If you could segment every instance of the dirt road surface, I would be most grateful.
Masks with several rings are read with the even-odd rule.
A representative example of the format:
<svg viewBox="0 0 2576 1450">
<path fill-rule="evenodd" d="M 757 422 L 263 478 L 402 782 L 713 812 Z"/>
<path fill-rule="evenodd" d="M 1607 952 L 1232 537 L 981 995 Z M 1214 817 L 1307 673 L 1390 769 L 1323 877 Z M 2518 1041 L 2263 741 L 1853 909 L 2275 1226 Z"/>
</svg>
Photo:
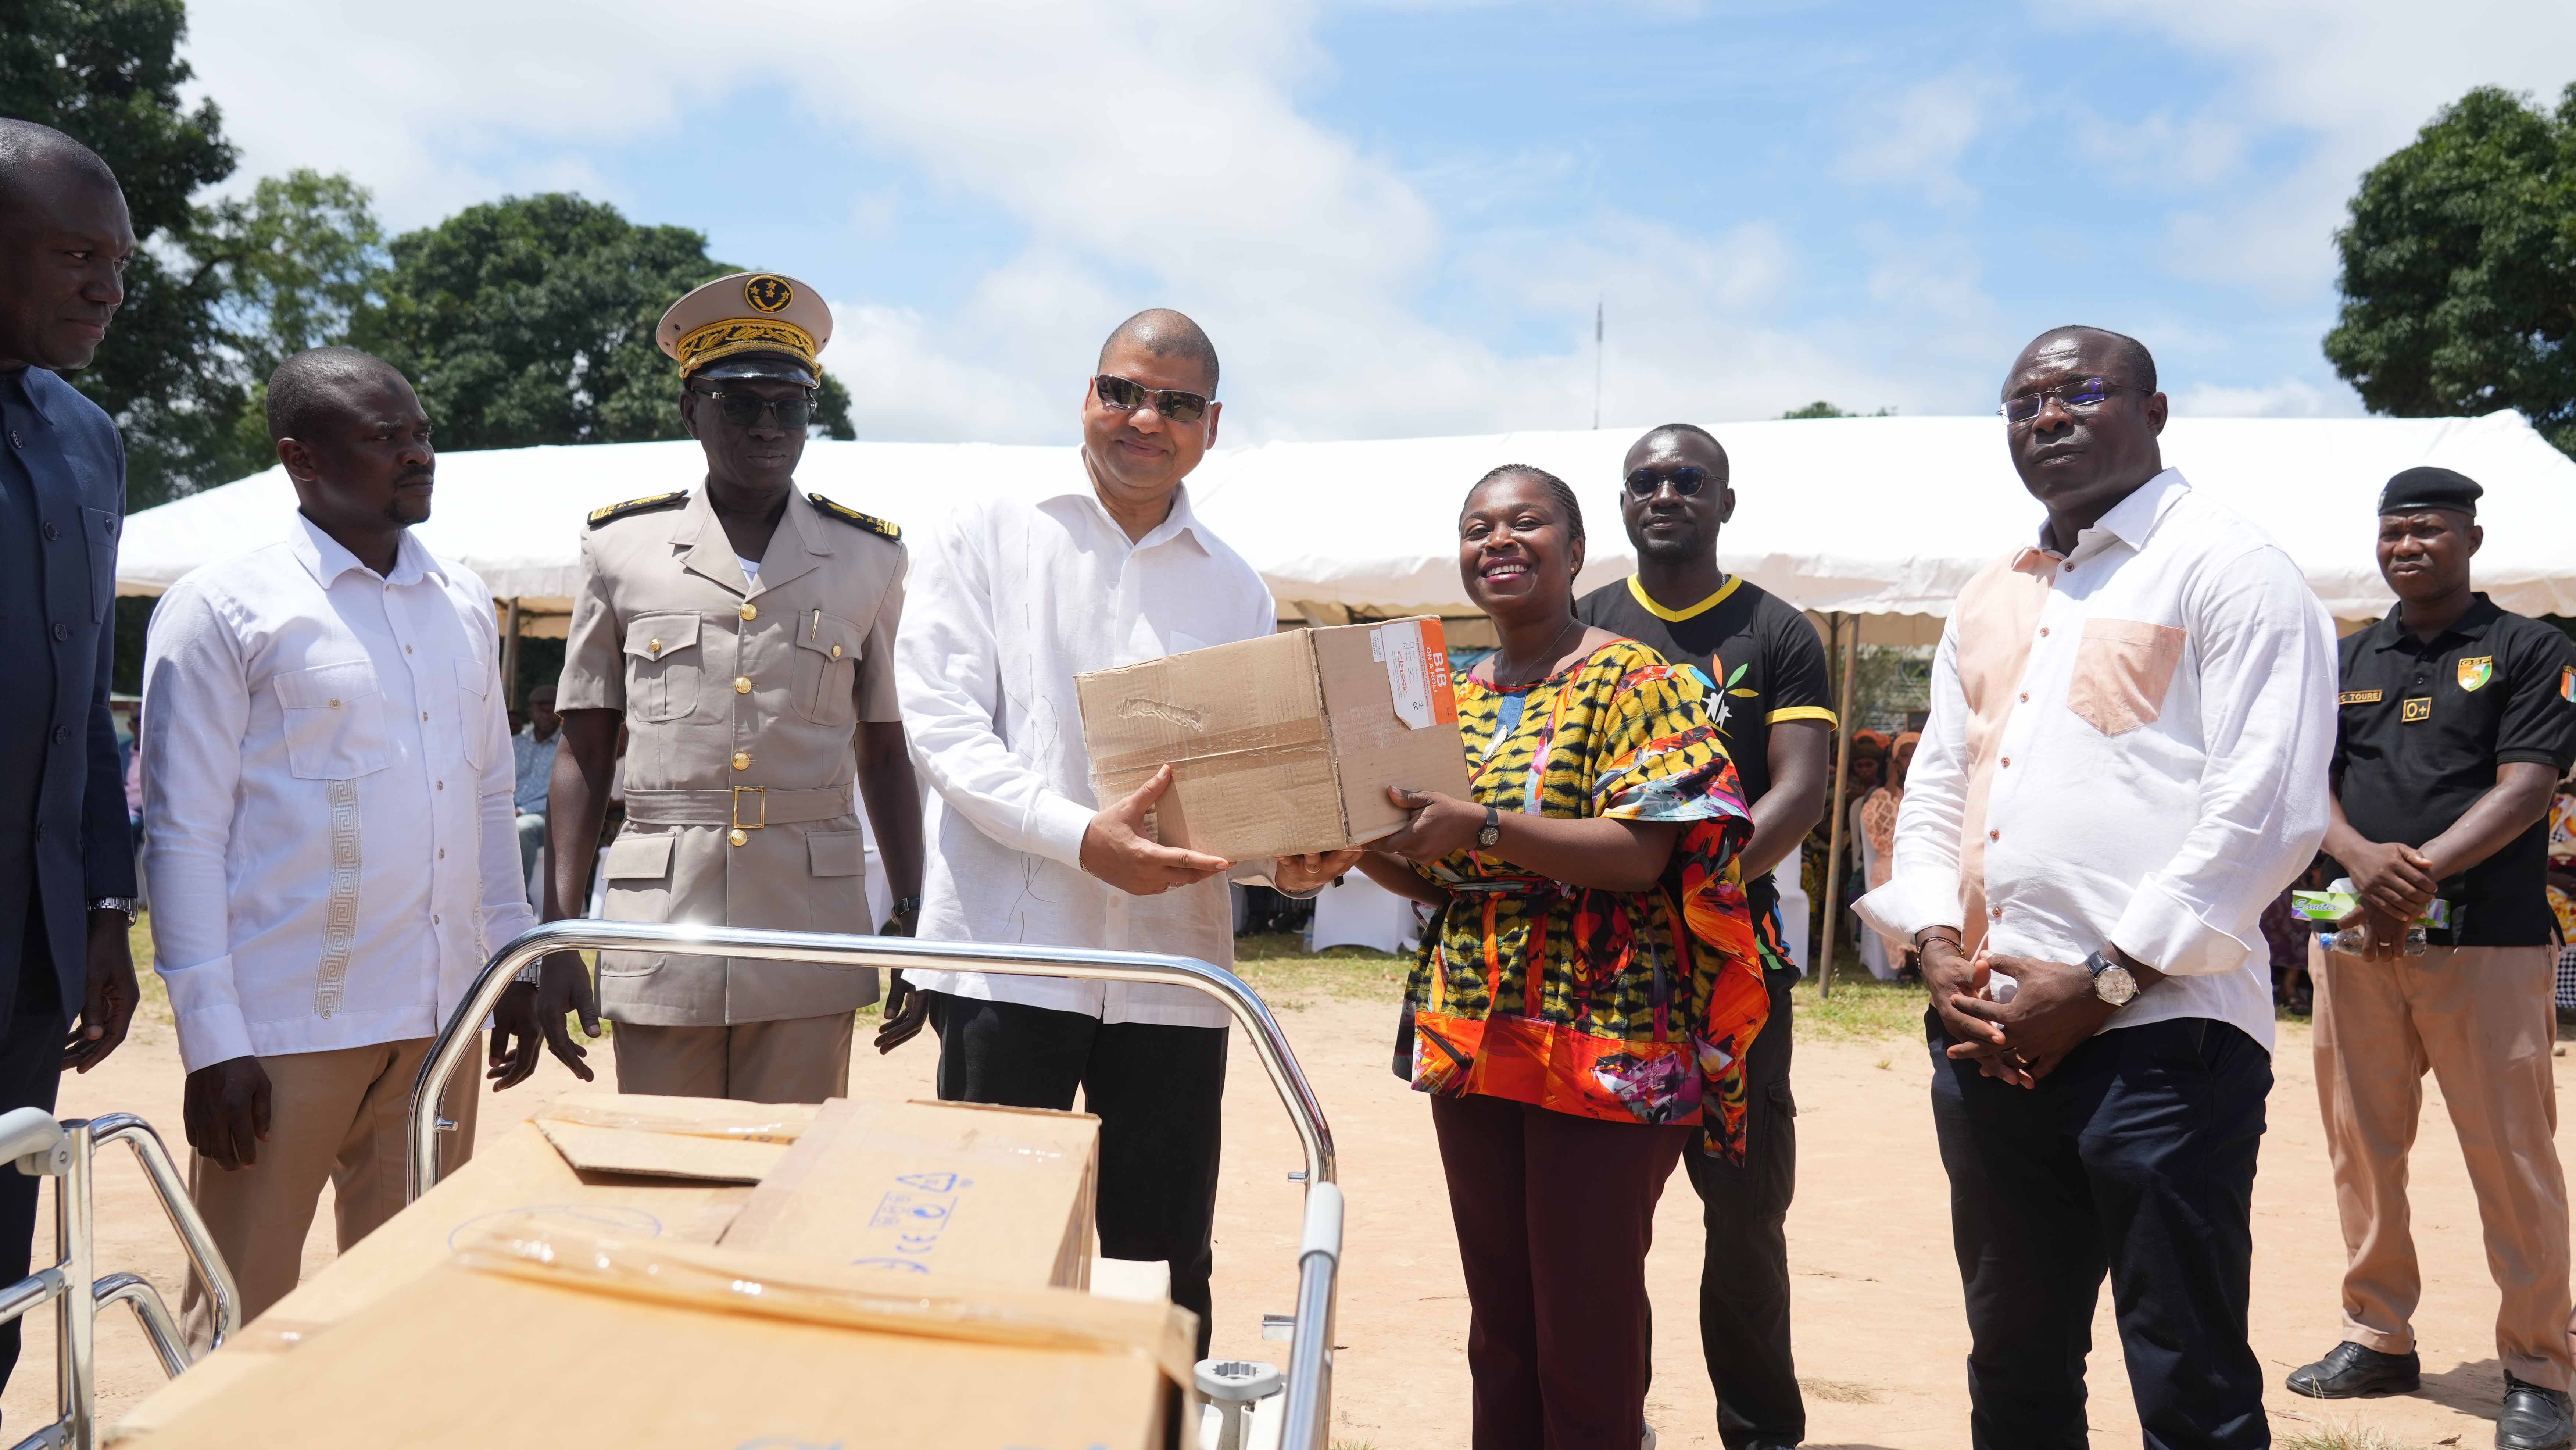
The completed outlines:
<svg viewBox="0 0 2576 1450">
<path fill-rule="evenodd" d="M 1925 1090 L 1930 1068 L 1918 1039 L 1803 1040 L 1797 1055 L 1801 1172 L 1789 1229 L 1796 1288 L 1796 1356 L 1810 1396 L 1810 1445 L 1912 1449 L 1966 1444 L 1965 1331 Z M 1302 992 L 1280 1016 L 1331 1120 L 1350 1208 L 1338 1330 L 1335 1445 L 1351 1450 L 1428 1450 L 1465 1443 L 1467 1308 L 1424 1102 L 1388 1073 L 1388 1003 Z M 2432 1084 L 2412 1177 L 2415 1226 L 2429 1290 L 2418 1323 L 2426 1374 L 2419 1396 L 2325 1405 L 2281 1392 L 2279 1377 L 2334 1344 L 2342 1256 L 2304 1026 L 2284 1026 L 2256 1197 L 2255 1345 L 2266 1369 L 2275 1434 L 2287 1444 L 2337 1431 L 2379 1430 L 2400 1446 L 2487 1445 L 2502 1384 L 2491 1333 L 2496 1302 L 2456 1141 Z M 1237 1040 L 1228 1091 L 1226 1162 L 1217 1233 L 1217 1353 L 1276 1360 L 1285 1346 L 1258 1339 L 1260 1313 L 1292 1309 L 1300 1192 L 1285 1176 L 1301 1162 L 1289 1124 L 1252 1055 Z M 1662 1200 L 1653 1258 L 1657 1378 L 1647 1413 L 1665 1447 L 1716 1447 L 1712 1397 L 1700 1363 L 1694 1310 L 1701 1244 L 1696 1197 L 1677 1173 Z M 135 1039 L 101 1070 L 64 1082 L 64 1116 L 134 1110 L 159 1126 L 185 1164 L 176 1042 L 166 1022 L 139 1022 Z M 177 1305 L 182 1259 L 138 1171 L 119 1149 L 99 1173 L 100 1271 L 142 1271 Z M 157 1384 L 161 1374 L 139 1331 L 120 1309 L 99 1330 L 103 1424 Z M 2105 1294 L 2091 1361 L 2095 1444 L 2113 1448 L 2140 1444 Z M 52 1325 L 42 1314 L 1 1408 L 13 1440 L 50 1416 L 53 1397 Z M 886 1060 L 862 1050 L 853 1095 L 929 1095 L 935 1044 L 926 1037 Z M 535 1081 L 484 1101 L 481 1133 L 497 1134 L 576 1082 L 552 1063 Z M 308 1273 L 333 1255 L 327 1197 L 307 1247 Z"/>
</svg>

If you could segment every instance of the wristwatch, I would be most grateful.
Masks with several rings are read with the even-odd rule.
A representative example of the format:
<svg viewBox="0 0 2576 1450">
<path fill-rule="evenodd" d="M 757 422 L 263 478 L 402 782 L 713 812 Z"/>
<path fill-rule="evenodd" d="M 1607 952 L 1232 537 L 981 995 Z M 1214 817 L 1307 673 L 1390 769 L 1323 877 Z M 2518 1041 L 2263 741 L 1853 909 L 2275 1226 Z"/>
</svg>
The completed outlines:
<svg viewBox="0 0 2576 1450">
<path fill-rule="evenodd" d="M 1498 844 L 1500 838 L 1499 811 L 1496 806 L 1489 804 L 1486 810 L 1486 823 L 1476 836 L 1476 844 L 1479 849 L 1489 849 Z"/>
<path fill-rule="evenodd" d="M 888 917 L 882 925 L 878 934 L 882 936 L 910 937 L 916 934 L 921 898 L 916 895 L 896 899 Z"/>
<path fill-rule="evenodd" d="M 2115 1007 L 2124 1006 L 2136 997 L 2140 988 L 2131 972 L 2100 949 L 2089 955 L 2084 964 L 2092 976 L 2096 995 L 2102 1001 Z"/>
<path fill-rule="evenodd" d="M 100 897 L 89 900 L 89 909 L 93 911 L 104 910 L 113 910 L 123 913 L 129 924 L 137 917 L 142 904 L 134 898 L 122 897 Z"/>
</svg>

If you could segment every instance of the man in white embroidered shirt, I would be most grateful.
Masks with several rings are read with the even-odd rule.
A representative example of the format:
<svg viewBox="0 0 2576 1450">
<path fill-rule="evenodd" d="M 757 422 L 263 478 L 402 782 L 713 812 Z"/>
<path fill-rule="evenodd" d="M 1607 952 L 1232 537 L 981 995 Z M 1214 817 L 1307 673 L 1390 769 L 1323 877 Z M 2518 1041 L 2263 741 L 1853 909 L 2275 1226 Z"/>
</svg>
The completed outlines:
<svg viewBox="0 0 2576 1450">
<path fill-rule="evenodd" d="M 1202 330 L 1180 313 L 1153 309 L 1128 320 L 1107 341 L 1084 401 L 1081 459 L 1052 494 L 976 500 L 936 527 L 916 557 L 914 594 L 896 644 L 896 677 L 907 732 L 934 794 L 920 936 L 1167 953 L 1232 964 L 1232 913 L 1224 876 L 1261 880 L 1273 863 L 1237 863 L 1157 844 L 1143 832 L 1144 813 L 1169 785 L 1168 769 L 1122 802 L 1094 802 L 1074 686 L 1075 674 L 1263 635 L 1274 629 L 1273 602 L 1256 572 L 1194 517 L 1182 482 L 1215 439 L 1217 356 Z M 1193 988 L 915 971 L 889 995 L 881 1052 L 909 1039 L 927 1016 L 942 1041 L 936 1081 L 942 1098 L 1068 1109 L 1079 1085 L 1086 1109 L 1103 1119 L 1097 1227 L 1103 1255 L 1170 1263 L 1172 1300 L 1199 1315 L 1198 1354 L 1205 1355 L 1228 1014 Z M 1357 851 L 1276 862 L 1276 885 L 1307 895 L 1357 860 Z"/>
<path fill-rule="evenodd" d="M 2268 1446 L 2260 1370 L 2247 1342 L 2251 1190 L 2271 1073 L 2272 1013 L 2258 915 L 2314 854 L 2327 822 L 2326 766 L 2333 745 L 2336 660 L 2331 623 L 2284 551 L 2163 466 L 2157 440 L 2168 412 L 2144 346 L 2096 328 L 2044 333 L 2018 357 L 2003 393 L 2007 448 L 2026 487 L 2048 510 L 2038 543 L 1986 568 L 1962 591 L 1935 658 L 1929 719 L 1899 816 L 1891 880 L 1861 902 L 1872 925 L 1916 941 L 1932 1003 L 1933 1106 L 1970 1326 L 1971 1437 L 1979 1448 L 2086 1444 L 2084 1363 L 2098 1291 L 2107 1270 L 2144 1440 L 2151 1447 Z"/>
<path fill-rule="evenodd" d="M 157 968 L 167 984 L 186 1070 L 184 1121 L 192 1149 L 191 1191 L 254 1316 L 296 1286 L 305 1237 L 324 1182 L 332 1183 L 343 1252 L 402 1206 L 410 1094 L 428 1047 L 493 948 L 531 927 L 513 826 L 514 764 L 497 668 L 497 627 L 483 582 L 433 556 L 408 530 L 429 516 L 434 466 L 427 418 L 407 381 L 389 365 L 354 349 L 328 348 L 289 357 L 269 383 L 268 424 L 302 505 L 278 541 L 196 570 L 167 592 L 150 622 L 145 665 L 145 803 Z M 477 1084 L 460 1077 L 442 1109 L 459 1126 L 447 1149 L 450 1167 L 471 1151 Z M 212 1329 L 200 1285 L 190 1284 L 186 1315 L 200 1344 Z"/>
</svg>

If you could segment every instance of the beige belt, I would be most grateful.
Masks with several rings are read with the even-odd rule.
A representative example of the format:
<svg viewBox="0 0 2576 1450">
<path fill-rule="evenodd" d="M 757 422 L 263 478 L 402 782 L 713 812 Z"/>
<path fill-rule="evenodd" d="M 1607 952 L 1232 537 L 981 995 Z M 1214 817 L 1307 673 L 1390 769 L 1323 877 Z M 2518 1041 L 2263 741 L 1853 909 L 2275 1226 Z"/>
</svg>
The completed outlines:
<svg viewBox="0 0 2576 1450">
<path fill-rule="evenodd" d="M 766 825 L 807 823 L 853 815 L 852 795 L 848 786 L 836 789 L 786 789 L 749 786 L 726 789 L 664 790 L 629 790 L 626 794 L 627 820 L 640 824 L 732 827 L 741 830 L 759 829 Z"/>
</svg>

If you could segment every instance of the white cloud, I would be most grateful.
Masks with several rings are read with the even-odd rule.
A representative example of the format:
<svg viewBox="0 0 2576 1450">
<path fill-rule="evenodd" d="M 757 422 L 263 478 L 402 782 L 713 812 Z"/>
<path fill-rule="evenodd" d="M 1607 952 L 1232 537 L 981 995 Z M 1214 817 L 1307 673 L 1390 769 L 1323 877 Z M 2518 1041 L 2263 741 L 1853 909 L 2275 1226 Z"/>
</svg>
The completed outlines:
<svg viewBox="0 0 2576 1450">
<path fill-rule="evenodd" d="M 2167 0 L 2124 12 L 2128 23 L 2157 30 L 2176 46 L 2233 65 L 2242 75 L 2182 129 L 2256 127 L 2305 139 L 2305 156 L 2267 175 L 2235 169 L 2248 183 L 2244 196 L 2181 215 L 2169 231 L 2176 269 L 2189 276 L 2231 282 L 2281 298 L 2318 296 L 2330 285 L 2334 264 L 2330 238 L 2363 171 L 2406 141 L 2442 106 L 2479 84 L 2533 92 L 2546 104 L 2576 75 L 2576 7 L 2565 0 L 2458 0 L 2434 14 L 2416 0 Z M 2037 17 L 2064 24 L 2063 7 L 2032 0 Z"/>
<path fill-rule="evenodd" d="M 1850 180 L 1891 184 L 1919 192 L 1935 204 L 1954 207 L 1975 201 L 1976 193 L 1959 175 L 1959 163 L 1984 130 L 2007 91 L 1997 80 L 1975 71 L 1964 70 L 1910 86 L 1860 108 L 1853 119 L 1851 137 L 1836 166 L 1839 173 Z"/>
</svg>

